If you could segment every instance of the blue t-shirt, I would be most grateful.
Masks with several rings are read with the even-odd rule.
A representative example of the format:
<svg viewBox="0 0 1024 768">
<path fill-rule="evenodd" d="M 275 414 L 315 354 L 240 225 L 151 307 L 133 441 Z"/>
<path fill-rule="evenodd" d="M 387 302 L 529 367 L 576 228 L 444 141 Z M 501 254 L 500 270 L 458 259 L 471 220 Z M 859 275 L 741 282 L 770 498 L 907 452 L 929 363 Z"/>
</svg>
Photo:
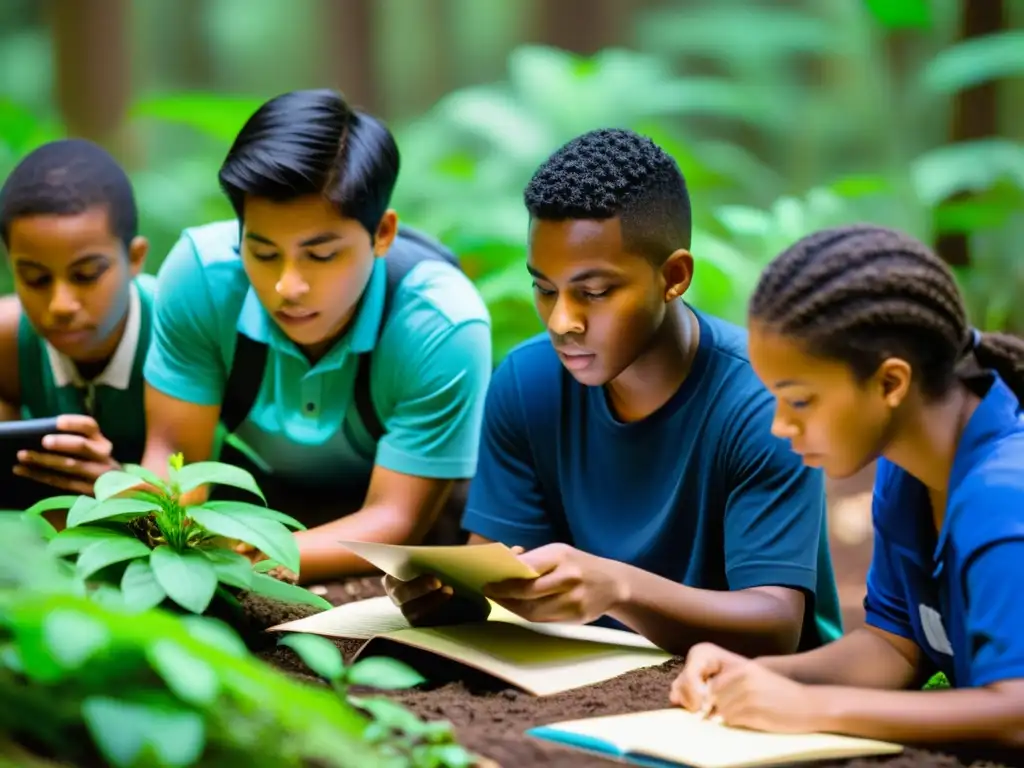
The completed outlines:
<svg viewBox="0 0 1024 768">
<path fill-rule="evenodd" d="M 579 385 L 564 369 L 545 334 L 514 349 L 494 373 L 486 404 L 478 470 L 472 483 L 462 526 L 471 532 L 508 544 L 531 548 L 562 541 L 594 555 L 624 562 L 692 587 L 710 590 L 736 590 L 772 585 L 801 589 L 808 597 L 800 648 L 814 647 L 841 635 L 841 615 L 828 548 L 823 474 L 805 467 L 785 442 L 770 434 L 775 402 L 753 373 L 747 357 L 744 329 L 698 312 L 700 344 L 687 379 L 666 404 L 645 419 L 631 423 L 620 422 L 609 408 L 604 388 Z M 601 623 L 618 625 L 605 617 Z"/>
<path fill-rule="evenodd" d="M 950 477 L 945 517 L 939 535 L 935 533 L 926 486 L 903 469 L 883 459 L 878 466 L 873 499 L 874 553 L 868 575 L 865 605 L 867 624 L 915 642 L 926 656 L 927 672 L 942 671 L 955 687 L 983 686 L 1007 679 L 1024 677 L 1024 472 L 1024 422 L 1017 399 L 997 375 L 960 437 Z"/>
</svg>

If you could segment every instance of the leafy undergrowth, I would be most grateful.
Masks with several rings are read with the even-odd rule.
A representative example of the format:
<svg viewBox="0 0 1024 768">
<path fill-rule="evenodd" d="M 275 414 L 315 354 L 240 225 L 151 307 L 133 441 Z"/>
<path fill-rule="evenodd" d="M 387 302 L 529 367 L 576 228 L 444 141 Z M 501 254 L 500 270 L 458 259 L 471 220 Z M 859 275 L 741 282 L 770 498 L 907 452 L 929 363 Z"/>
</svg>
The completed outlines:
<svg viewBox="0 0 1024 768">
<path fill-rule="evenodd" d="M 455 740 L 448 722 L 423 722 L 402 706 L 379 697 L 349 697 L 350 683 L 380 689 L 408 688 L 423 681 L 417 673 L 397 661 L 375 658 L 346 667 L 337 648 L 322 638 L 298 634 L 286 635 L 279 641 L 295 650 L 331 687 L 304 684 L 259 660 L 231 625 L 209 615 L 219 606 L 238 606 L 237 595 L 244 591 L 326 607 L 330 605 L 310 592 L 262 573 L 263 568 L 299 566 L 291 518 L 257 505 L 232 502 L 182 506 L 181 495 L 206 482 L 233 484 L 263 497 L 248 473 L 211 462 L 184 467 L 178 456 L 166 483 L 138 467 L 106 474 L 96 486 L 96 497 L 59 497 L 45 501 L 23 514 L 0 513 L 0 702 L 0 765 L 103 764 L 121 768 L 231 765 L 324 768 L 464 768 L 476 762 Z M 240 539 L 275 558 L 256 566 L 231 548 Z M 68 508 L 68 528 L 58 534 L 39 513 Z"/>
</svg>

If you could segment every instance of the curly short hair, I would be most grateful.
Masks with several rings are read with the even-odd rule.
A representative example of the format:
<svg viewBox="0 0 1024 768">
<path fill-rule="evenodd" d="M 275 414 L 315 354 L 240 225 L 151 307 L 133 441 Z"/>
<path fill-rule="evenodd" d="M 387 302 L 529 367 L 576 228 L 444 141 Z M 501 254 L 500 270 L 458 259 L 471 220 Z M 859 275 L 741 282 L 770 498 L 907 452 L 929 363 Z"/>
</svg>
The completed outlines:
<svg viewBox="0 0 1024 768">
<path fill-rule="evenodd" d="M 83 139 L 69 138 L 43 144 L 25 156 L 8 177 L 0 191 L 0 235 L 5 247 L 9 246 L 9 228 L 16 218 L 35 215 L 75 215 L 100 206 L 107 208 L 110 231 L 121 240 L 127 249 L 138 233 L 138 213 L 131 183 L 125 171 L 107 151 L 95 143 Z"/>
<path fill-rule="evenodd" d="M 524 202 L 532 219 L 550 221 L 619 218 L 625 247 L 661 265 L 676 249 L 690 247 L 692 225 L 690 200 L 684 176 L 673 158 L 649 138 L 626 129 L 598 129 L 579 136 L 556 150 L 537 170 L 525 189 Z"/>
</svg>

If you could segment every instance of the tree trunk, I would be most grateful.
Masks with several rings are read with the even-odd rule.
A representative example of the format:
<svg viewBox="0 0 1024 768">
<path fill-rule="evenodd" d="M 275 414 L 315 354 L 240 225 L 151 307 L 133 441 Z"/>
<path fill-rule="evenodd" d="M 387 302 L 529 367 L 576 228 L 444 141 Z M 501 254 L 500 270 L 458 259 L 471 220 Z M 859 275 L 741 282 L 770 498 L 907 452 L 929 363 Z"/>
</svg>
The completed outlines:
<svg viewBox="0 0 1024 768">
<path fill-rule="evenodd" d="M 323 0 L 322 48 L 326 70 L 325 83 L 341 91 L 352 106 L 377 116 L 382 103 L 375 50 L 376 30 L 374 7 L 374 0 Z"/>
<path fill-rule="evenodd" d="M 989 81 L 963 90 L 955 95 L 951 120 L 950 137 L 953 143 L 996 136 L 999 132 L 999 82 Z M 1004 0 L 963 0 L 962 9 L 960 41 L 977 38 L 1004 30 L 1006 18 Z M 940 234 L 936 242 L 936 250 L 948 264 L 955 266 L 965 266 L 970 263 L 969 246 L 967 235 L 959 233 Z M 965 193 L 954 196 L 953 200 L 961 200 L 970 196 Z"/>
<path fill-rule="evenodd" d="M 90 139 L 104 146 L 123 161 L 129 161 L 132 153 L 121 133 L 131 97 L 130 8 L 130 0 L 51 0 L 48 10 L 52 29 L 55 60 L 55 99 L 65 124 L 68 135 Z"/>
</svg>

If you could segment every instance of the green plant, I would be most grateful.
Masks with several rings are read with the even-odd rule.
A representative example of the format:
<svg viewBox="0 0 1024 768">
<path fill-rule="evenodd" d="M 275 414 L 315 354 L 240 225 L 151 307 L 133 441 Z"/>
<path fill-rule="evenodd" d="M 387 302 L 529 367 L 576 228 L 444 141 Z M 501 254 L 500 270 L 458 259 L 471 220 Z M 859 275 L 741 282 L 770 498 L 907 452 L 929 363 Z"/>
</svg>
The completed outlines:
<svg viewBox="0 0 1024 768">
<path fill-rule="evenodd" d="M 160 609 L 133 612 L 97 602 L 81 594 L 81 581 L 67 561 L 51 554 L 30 516 L 0 516 L 0 701 L 0 731 L 8 741 L 0 744 L 0 756 L 12 755 L 19 765 L 47 764 L 44 759 L 92 765 L 100 762 L 120 768 L 237 765 L 263 768 L 321 766 L 325 768 L 404 768 L 412 764 L 398 752 L 365 737 L 372 718 L 331 693 L 287 677 L 249 654 L 240 638 L 222 622 L 202 616 L 173 614 Z"/>
<path fill-rule="evenodd" d="M 302 524 L 285 514 L 257 504 L 235 501 L 209 501 L 195 505 L 183 505 L 181 496 L 204 485 L 217 484 L 244 489 L 266 502 L 252 475 L 241 468 L 218 462 L 201 462 L 185 465 L 180 453 L 169 460 L 169 477 L 166 481 L 138 465 L 106 473 L 95 483 L 94 496 L 58 496 L 42 500 L 26 511 L 31 518 L 53 509 L 68 509 L 65 531 L 48 533 L 50 553 L 74 559 L 76 577 L 90 584 L 92 596 L 137 611 L 154 607 L 168 601 L 189 612 L 203 614 L 217 597 L 233 611 L 238 611 L 237 591 L 248 591 L 271 598 L 329 608 L 331 604 L 307 590 L 273 578 L 230 547 L 236 540 L 249 544 L 296 574 L 299 570 L 298 548 L 290 529 L 303 529 Z"/>
<path fill-rule="evenodd" d="M 341 698 L 374 718 L 362 736 L 371 743 L 380 745 L 387 754 L 404 757 L 412 768 L 467 768 L 475 763 L 475 758 L 466 750 L 456 743 L 451 723 L 447 721 L 422 721 L 409 710 L 396 702 L 382 697 L 357 697 L 349 694 L 349 687 L 355 685 L 387 690 L 405 689 L 424 682 L 424 678 L 408 666 L 389 657 L 369 657 L 346 667 L 338 647 L 324 637 L 308 634 L 288 634 L 279 639 L 279 645 L 292 649 L 312 671 L 326 680 Z"/>
</svg>

